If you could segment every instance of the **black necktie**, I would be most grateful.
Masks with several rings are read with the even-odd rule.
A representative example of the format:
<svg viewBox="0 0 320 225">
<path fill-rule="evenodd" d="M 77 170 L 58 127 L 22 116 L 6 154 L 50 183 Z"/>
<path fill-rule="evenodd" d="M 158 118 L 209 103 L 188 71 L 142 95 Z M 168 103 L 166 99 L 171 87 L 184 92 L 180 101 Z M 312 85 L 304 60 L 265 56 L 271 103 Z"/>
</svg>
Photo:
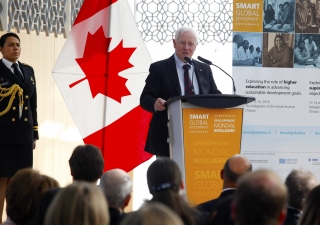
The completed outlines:
<svg viewBox="0 0 320 225">
<path fill-rule="evenodd" d="M 183 64 L 184 74 L 184 79 L 185 91 L 185 95 L 191 95 L 195 94 L 193 92 L 193 88 L 192 84 L 190 80 L 189 73 L 190 65 L 186 64 L 184 66 Z"/>
<path fill-rule="evenodd" d="M 17 63 L 13 63 L 12 66 L 14 70 L 14 74 L 23 82 L 24 78 L 22 74 L 18 68 L 18 67 Z"/>
</svg>

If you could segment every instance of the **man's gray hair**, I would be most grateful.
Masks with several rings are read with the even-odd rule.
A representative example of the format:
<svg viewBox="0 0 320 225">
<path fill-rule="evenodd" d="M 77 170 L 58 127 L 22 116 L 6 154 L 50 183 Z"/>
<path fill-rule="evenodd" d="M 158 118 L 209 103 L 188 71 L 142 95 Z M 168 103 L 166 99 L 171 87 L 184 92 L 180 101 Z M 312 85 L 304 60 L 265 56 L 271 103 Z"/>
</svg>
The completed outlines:
<svg viewBox="0 0 320 225">
<path fill-rule="evenodd" d="M 302 210 L 303 205 L 306 198 L 309 193 L 313 188 L 319 184 L 318 180 L 317 179 L 314 175 L 314 174 L 309 171 L 302 169 L 293 169 L 287 177 L 285 181 L 285 185 L 287 186 L 289 194 L 289 206 Z"/>
<path fill-rule="evenodd" d="M 124 171 L 120 169 L 115 169 L 107 171 L 103 174 L 100 180 L 100 184 L 99 184 L 103 191 L 107 199 L 109 206 L 115 208 L 123 207 L 124 202 L 127 197 L 131 194 L 133 185 L 132 181 L 129 175 Z"/>
<path fill-rule="evenodd" d="M 196 38 L 196 43 L 198 43 L 198 35 L 197 33 L 193 28 L 189 27 L 181 27 L 177 29 L 175 33 L 175 40 L 177 40 L 179 36 L 180 35 L 185 32 L 190 32 L 194 34 Z"/>
</svg>

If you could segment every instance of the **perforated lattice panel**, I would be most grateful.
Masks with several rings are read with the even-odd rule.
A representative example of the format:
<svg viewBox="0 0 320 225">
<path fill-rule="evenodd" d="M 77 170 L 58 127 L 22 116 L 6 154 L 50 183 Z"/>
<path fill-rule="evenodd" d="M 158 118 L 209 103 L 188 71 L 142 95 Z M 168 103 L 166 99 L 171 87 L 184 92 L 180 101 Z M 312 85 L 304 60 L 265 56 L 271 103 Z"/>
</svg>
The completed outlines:
<svg viewBox="0 0 320 225">
<path fill-rule="evenodd" d="M 194 28 L 199 33 L 199 40 L 202 44 L 209 42 L 216 41 L 222 43 L 231 42 L 232 36 L 231 28 L 232 20 L 232 1 L 214 0 L 172 0 L 168 1 L 156 0 L 138 0 L 136 7 L 136 20 L 140 31 L 145 41 L 153 41 L 162 43 L 171 41 L 177 28 L 183 26 L 189 26 Z"/>
</svg>

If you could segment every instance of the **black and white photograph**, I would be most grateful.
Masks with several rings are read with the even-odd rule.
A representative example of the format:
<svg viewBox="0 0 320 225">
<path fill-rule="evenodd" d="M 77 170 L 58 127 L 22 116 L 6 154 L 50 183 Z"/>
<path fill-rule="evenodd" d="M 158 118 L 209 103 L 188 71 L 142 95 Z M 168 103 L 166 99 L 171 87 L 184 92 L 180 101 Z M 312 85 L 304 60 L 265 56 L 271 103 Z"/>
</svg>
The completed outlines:
<svg viewBox="0 0 320 225">
<path fill-rule="evenodd" d="M 282 0 L 266 0 L 264 2 L 263 31 L 266 32 L 274 32 L 289 33 L 293 33 L 294 31 L 294 18 L 295 2 L 291 0 L 290 1 Z"/>
<path fill-rule="evenodd" d="M 263 36 L 263 67 L 293 68 L 293 54 L 294 38 L 294 34 L 274 33 L 264 33 Z"/>
<path fill-rule="evenodd" d="M 298 0 L 296 3 L 295 27 L 295 32 L 298 33 L 320 33 L 319 31 L 320 27 L 320 1 L 304 0 Z"/>
<path fill-rule="evenodd" d="M 262 34 L 260 33 L 234 33 L 233 36 L 233 66 L 250 66 L 261 67 L 262 65 Z"/>
<path fill-rule="evenodd" d="M 294 61 L 294 68 L 320 68 L 320 61 L 319 57 L 320 53 L 320 35 L 318 34 L 296 34 L 295 37 Z"/>
</svg>

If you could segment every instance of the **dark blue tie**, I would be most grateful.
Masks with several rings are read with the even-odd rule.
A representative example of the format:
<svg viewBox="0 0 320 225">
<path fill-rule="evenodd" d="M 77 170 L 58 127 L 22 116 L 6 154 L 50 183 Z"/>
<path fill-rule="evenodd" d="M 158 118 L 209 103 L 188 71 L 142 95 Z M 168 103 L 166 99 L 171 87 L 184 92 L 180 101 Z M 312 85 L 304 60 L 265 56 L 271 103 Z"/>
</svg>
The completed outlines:
<svg viewBox="0 0 320 225">
<path fill-rule="evenodd" d="M 24 78 L 22 74 L 19 70 L 17 66 L 19 66 L 15 63 L 13 63 L 12 66 L 14 70 L 14 74 L 23 82 Z"/>
<path fill-rule="evenodd" d="M 185 95 L 192 95 L 194 94 L 193 89 L 193 88 L 192 84 L 190 80 L 189 73 L 190 65 L 186 64 L 184 66 L 183 64 L 184 74 L 184 79 L 185 91 Z"/>
</svg>

